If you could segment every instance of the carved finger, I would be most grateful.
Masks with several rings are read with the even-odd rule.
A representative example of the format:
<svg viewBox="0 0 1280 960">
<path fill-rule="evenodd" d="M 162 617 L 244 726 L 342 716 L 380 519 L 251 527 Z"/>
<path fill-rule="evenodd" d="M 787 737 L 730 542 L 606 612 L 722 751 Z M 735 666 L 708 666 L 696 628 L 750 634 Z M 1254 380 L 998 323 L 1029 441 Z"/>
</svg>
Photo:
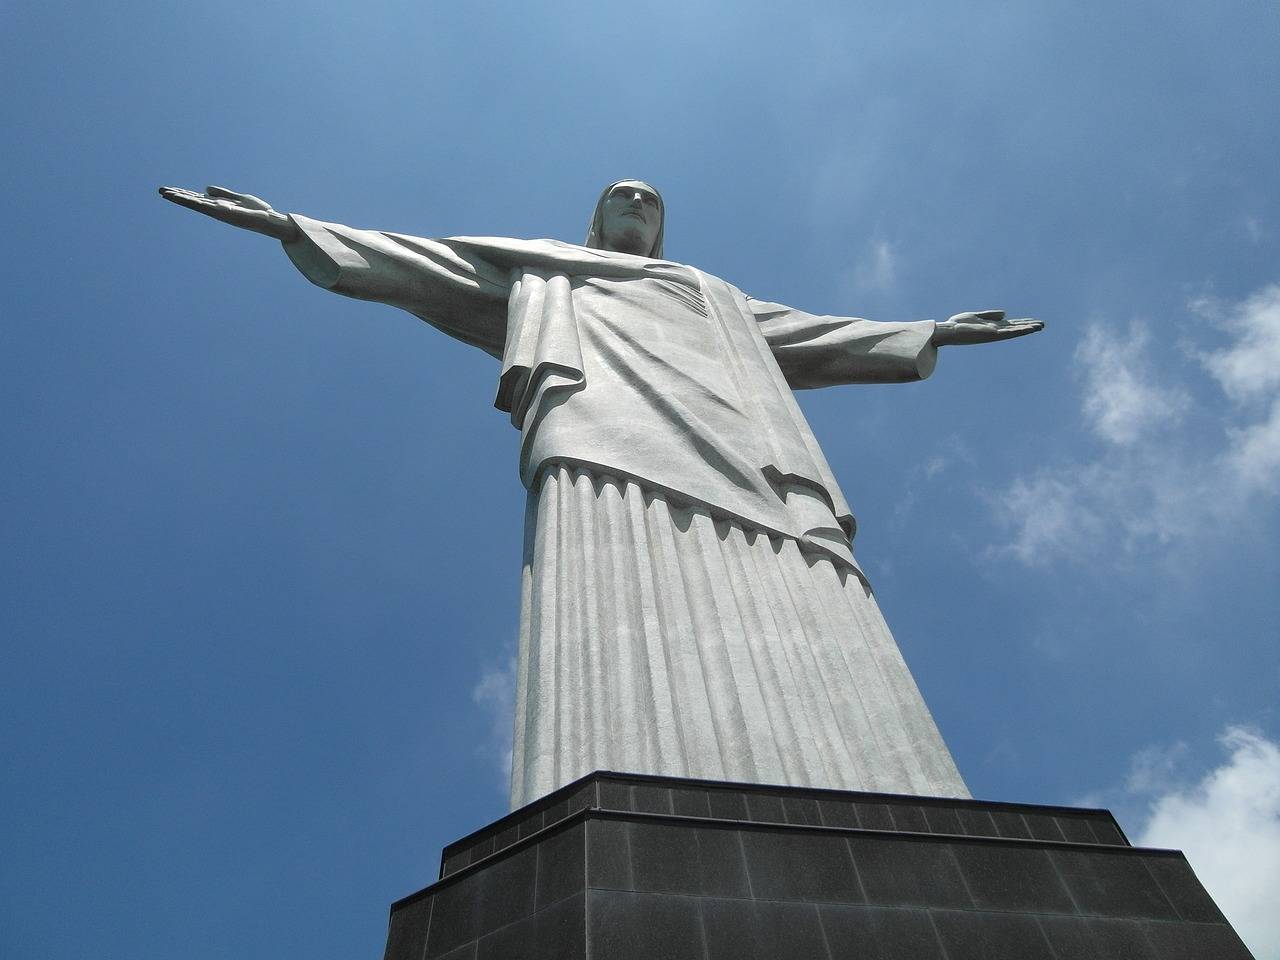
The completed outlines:
<svg viewBox="0 0 1280 960">
<path fill-rule="evenodd" d="M 205 212 L 215 205 L 213 201 L 201 194 L 180 188 L 161 187 L 159 193 L 165 199 L 187 208 Z"/>
<path fill-rule="evenodd" d="M 1005 316 L 1005 311 L 1001 310 L 987 310 L 983 311 L 975 311 L 972 315 L 981 320 L 992 322 L 999 322 L 1003 320 Z"/>
<path fill-rule="evenodd" d="M 215 185 L 209 185 L 206 190 L 208 196 L 214 198 L 228 200 L 239 203 L 243 203 L 245 199 L 247 199 L 246 195 Z"/>
<path fill-rule="evenodd" d="M 1005 326 L 1000 329 L 1000 337 L 1004 339 L 1010 339 L 1022 336 L 1036 332 L 1042 328 L 1044 324 L 1036 323 L 1029 324 L 1020 324 L 1016 325 L 1012 324 Z"/>
<path fill-rule="evenodd" d="M 238 207 L 253 210 L 268 211 L 272 209 L 267 202 L 255 196 L 241 193 L 217 186 L 209 186 L 207 189 L 208 195 L 233 204 Z"/>
</svg>

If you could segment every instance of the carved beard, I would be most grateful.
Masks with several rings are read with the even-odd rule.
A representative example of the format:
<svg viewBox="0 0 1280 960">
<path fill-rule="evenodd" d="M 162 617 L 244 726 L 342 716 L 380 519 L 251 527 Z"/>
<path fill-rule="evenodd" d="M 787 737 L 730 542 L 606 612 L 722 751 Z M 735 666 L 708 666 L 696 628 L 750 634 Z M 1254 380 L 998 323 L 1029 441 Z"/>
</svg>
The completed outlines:
<svg viewBox="0 0 1280 960">
<path fill-rule="evenodd" d="M 606 248 L 615 252 L 621 252 L 636 255 L 647 255 L 649 251 L 644 235 L 638 227 L 628 225 L 619 232 L 606 240 Z"/>
</svg>

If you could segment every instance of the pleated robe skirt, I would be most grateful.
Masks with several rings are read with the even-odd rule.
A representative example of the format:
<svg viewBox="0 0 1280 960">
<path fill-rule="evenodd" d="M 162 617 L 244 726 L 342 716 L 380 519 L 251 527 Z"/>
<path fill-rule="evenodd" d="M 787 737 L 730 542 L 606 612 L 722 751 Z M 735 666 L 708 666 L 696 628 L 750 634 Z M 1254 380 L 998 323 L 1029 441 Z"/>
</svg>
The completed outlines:
<svg viewBox="0 0 1280 960">
<path fill-rule="evenodd" d="M 513 810 L 593 770 L 951 797 L 970 795 L 874 600 L 857 575 L 783 537 L 769 535 L 635 484 L 567 464 L 553 464 L 529 499 L 525 543 L 511 797 Z"/>
</svg>

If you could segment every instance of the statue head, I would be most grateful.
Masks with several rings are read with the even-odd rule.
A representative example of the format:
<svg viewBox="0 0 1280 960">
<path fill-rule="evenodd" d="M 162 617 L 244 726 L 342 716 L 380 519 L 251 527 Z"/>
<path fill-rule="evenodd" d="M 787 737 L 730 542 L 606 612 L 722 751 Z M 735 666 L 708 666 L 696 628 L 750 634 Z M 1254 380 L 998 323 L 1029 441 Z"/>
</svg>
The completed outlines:
<svg viewBox="0 0 1280 960">
<path fill-rule="evenodd" d="M 594 210 L 585 243 L 587 247 L 634 254 L 658 259 L 662 259 L 665 210 L 661 196 L 655 188 L 641 180 L 621 180 L 607 186 L 601 194 Z"/>
</svg>

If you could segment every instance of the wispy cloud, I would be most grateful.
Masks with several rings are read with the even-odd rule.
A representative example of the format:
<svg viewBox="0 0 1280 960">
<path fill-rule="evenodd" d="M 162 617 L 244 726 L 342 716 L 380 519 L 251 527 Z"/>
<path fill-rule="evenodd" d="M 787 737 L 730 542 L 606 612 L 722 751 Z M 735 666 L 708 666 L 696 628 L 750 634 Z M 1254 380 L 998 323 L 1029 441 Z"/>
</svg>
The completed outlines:
<svg viewBox="0 0 1280 960">
<path fill-rule="evenodd" d="M 1273 490 L 1280 473 L 1280 283 L 1260 290 L 1235 308 L 1210 300 L 1199 300 L 1193 306 L 1197 313 L 1206 318 L 1221 317 L 1223 326 L 1235 339 L 1226 349 L 1202 355 L 1202 362 L 1239 410 L 1255 415 L 1253 421 L 1228 427 L 1229 445 L 1224 461 L 1237 483 L 1246 491 Z"/>
<path fill-rule="evenodd" d="M 1189 756 L 1189 745 L 1182 740 L 1169 745 L 1153 745 L 1138 751 L 1131 759 L 1124 786 L 1125 791 L 1136 796 L 1146 797 L 1175 790 L 1179 782 L 1179 770 Z"/>
<path fill-rule="evenodd" d="M 1225 341 L 1220 349 L 1191 351 L 1158 369 L 1152 360 L 1150 332 L 1138 324 L 1117 333 L 1097 325 L 1088 332 L 1074 356 L 1081 382 L 1081 417 L 1088 430 L 1097 441 L 1092 458 L 1059 460 L 1018 478 L 991 503 L 1004 539 L 989 552 L 1010 555 L 1032 566 L 1064 559 L 1097 562 L 1107 550 L 1142 551 L 1237 524 L 1261 503 L 1273 501 L 1280 490 L 1280 285 L 1271 285 L 1235 305 L 1200 299 L 1189 308 Z M 1192 396 L 1211 425 L 1193 435 L 1175 429 L 1192 407 Z"/>
<path fill-rule="evenodd" d="M 1134 757 L 1124 787 L 1089 797 L 1093 803 L 1137 805 L 1136 818 L 1141 825 L 1132 837 L 1137 846 L 1182 849 L 1204 885 L 1259 960 L 1280 960 L 1280 916 L 1274 907 L 1280 900 L 1280 745 L 1252 729 L 1232 725 L 1217 738 L 1227 757 L 1217 766 L 1191 778 L 1181 772 L 1189 757 L 1186 744 L 1144 749 Z"/>
<path fill-rule="evenodd" d="M 959 466 L 972 467 L 976 466 L 975 456 L 961 435 L 953 433 L 947 437 L 929 457 L 909 469 L 894 508 L 894 519 L 901 523 L 910 518 L 922 493 L 935 481 Z"/>
<path fill-rule="evenodd" d="M 872 242 L 867 251 L 854 269 L 853 278 L 855 288 L 864 292 L 888 290 L 893 286 L 897 276 L 897 254 L 892 244 L 885 240 L 879 239 Z"/>
<path fill-rule="evenodd" d="M 991 553 L 1006 553 L 1031 566 L 1043 564 L 1059 558 L 1084 559 L 1105 529 L 1101 517 L 1089 501 L 1097 499 L 1109 488 L 1097 464 L 1075 466 L 1074 472 L 1062 474 L 1044 468 L 1030 477 L 1019 477 L 992 503 L 999 521 L 1008 534 L 1007 540 L 989 549 Z"/>
<path fill-rule="evenodd" d="M 1211 298 L 1202 298 L 1192 303 L 1192 310 L 1202 318 L 1219 326 L 1234 338 L 1222 350 L 1205 352 L 1199 355 L 1204 365 L 1219 383 L 1227 396 L 1237 403 L 1244 404 L 1272 399 L 1280 386 L 1280 284 L 1273 284 L 1257 292 L 1238 305 L 1227 304 Z"/>
<path fill-rule="evenodd" d="M 1280 399 L 1273 401 L 1265 418 L 1254 423 L 1230 430 L 1230 445 L 1225 458 L 1225 463 L 1242 489 L 1248 492 L 1264 492 L 1274 494 L 1276 479 L 1280 472 Z"/>
<path fill-rule="evenodd" d="M 1082 412 L 1090 427 L 1100 438 L 1114 445 L 1132 445 L 1160 428 L 1170 426 L 1179 420 L 1190 405 L 1190 398 L 1185 389 L 1158 384 L 1150 360 L 1150 334 L 1144 325 L 1134 323 L 1124 335 L 1116 336 L 1097 326 L 1090 328 L 1076 352 L 1075 359 L 1083 374 Z"/>
<path fill-rule="evenodd" d="M 505 789 L 508 784 L 511 773 L 514 705 L 515 698 L 516 660 L 513 655 L 507 655 L 499 663 L 492 665 L 484 671 L 472 690 L 472 699 L 484 711 L 488 718 L 487 738 L 480 745 L 481 752 L 491 759 Z"/>
</svg>

